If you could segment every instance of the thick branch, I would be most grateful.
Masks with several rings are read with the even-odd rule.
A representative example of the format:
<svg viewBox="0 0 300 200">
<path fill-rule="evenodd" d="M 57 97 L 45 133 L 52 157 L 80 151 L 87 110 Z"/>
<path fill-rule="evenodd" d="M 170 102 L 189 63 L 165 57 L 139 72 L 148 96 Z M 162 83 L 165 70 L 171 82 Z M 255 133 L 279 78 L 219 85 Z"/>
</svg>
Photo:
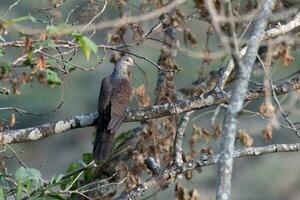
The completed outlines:
<svg viewBox="0 0 300 200">
<path fill-rule="evenodd" d="M 209 156 L 203 156 L 197 161 L 192 161 L 186 162 L 181 166 L 172 165 L 172 166 L 164 170 L 159 174 L 157 174 L 151 177 L 143 183 L 139 185 L 129 192 L 124 194 L 114 200 L 129 199 L 134 199 L 141 196 L 143 192 L 144 192 L 153 187 L 161 186 L 165 183 L 169 183 L 169 181 L 174 181 L 178 174 L 181 174 L 187 171 L 192 170 L 198 169 L 202 167 L 218 163 L 220 159 L 220 154 Z M 234 158 L 249 156 L 258 156 L 270 153 L 285 152 L 295 152 L 300 151 L 300 142 L 295 144 L 278 144 L 270 145 L 262 147 L 252 147 L 239 149 L 234 152 Z"/>
<path fill-rule="evenodd" d="M 270 29 L 264 32 L 263 40 L 265 40 L 276 36 L 285 34 L 291 31 L 300 26 L 300 12 L 296 14 L 293 19 L 286 24 L 283 25 L 279 25 L 275 28 Z"/>
<path fill-rule="evenodd" d="M 246 94 L 250 77 L 252 71 L 252 67 L 254 63 L 260 43 L 262 39 L 267 22 L 268 17 L 271 15 L 272 10 L 273 0 L 266 0 L 262 2 L 262 7 L 260 11 L 259 17 L 255 23 L 251 33 L 249 44 L 244 57 L 243 56 L 242 62 L 238 61 L 234 61 L 236 66 L 239 70 L 237 76 L 238 79 L 235 85 L 232 96 L 230 100 L 230 103 L 226 111 L 226 113 L 223 127 L 221 143 L 221 154 L 219 166 L 218 171 L 218 185 L 216 199 L 219 200 L 227 200 L 230 198 L 231 186 L 231 177 L 233 164 L 234 152 L 234 146 L 235 136 L 237 124 L 237 116 L 242 108 Z"/>
<path fill-rule="evenodd" d="M 7 130 L 0 133 L 0 144 L 16 143 L 25 142 L 36 140 L 43 138 L 48 137 L 55 134 L 59 134 L 69 130 L 86 127 L 94 125 L 95 120 L 98 116 L 97 112 L 86 114 L 82 114 L 67 118 L 54 123 L 49 123 L 38 126 L 28 128 L 13 130 Z M 152 106 L 144 109 L 138 110 L 128 110 L 125 121 L 129 122 L 136 121 L 141 121 L 153 118 L 158 118 L 190 111 L 199 109 L 210 106 L 215 105 L 222 103 L 228 103 L 230 96 L 226 97 L 218 95 L 214 93 L 209 92 L 200 96 L 190 98 L 185 100 L 181 100 L 174 103 L 159 105 Z M 282 95 L 297 89 L 300 89 L 300 79 L 298 76 L 297 78 L 291 79 L 276 85 L 275 90 L 277 95 Z M 245 100 L 255 100 L 264 97 L 264 87 L 259 87 L 252 89 L 248 90 Z"/>
</svg>

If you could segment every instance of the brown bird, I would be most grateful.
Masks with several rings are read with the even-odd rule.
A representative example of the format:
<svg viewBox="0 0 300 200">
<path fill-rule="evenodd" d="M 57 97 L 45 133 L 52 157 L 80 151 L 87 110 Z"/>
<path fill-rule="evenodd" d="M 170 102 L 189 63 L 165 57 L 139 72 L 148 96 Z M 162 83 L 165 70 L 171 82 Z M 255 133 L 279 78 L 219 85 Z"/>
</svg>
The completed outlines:
<svg viewBox="0 0 300 200">
<path fill-rule="evenodd" d="M 116 132 L 124 119 L 127 106 L 132 94 L 132 89 L 130 83 L 128 71 L 128 66 L 133 65 L 134 63 L 132 58 L 126 55 L 118 61 L 114 68 L 114 70 L 110 76 L 104 78 L 102 82 L 98 102 L 98 111 L 99 115 L 97 125 L 96 135 L 94 143 L 93 152 L 93 157 L 95 161 L 105 160 L 111 152 L 112 150 L 113 139 Z"/>
</svg>

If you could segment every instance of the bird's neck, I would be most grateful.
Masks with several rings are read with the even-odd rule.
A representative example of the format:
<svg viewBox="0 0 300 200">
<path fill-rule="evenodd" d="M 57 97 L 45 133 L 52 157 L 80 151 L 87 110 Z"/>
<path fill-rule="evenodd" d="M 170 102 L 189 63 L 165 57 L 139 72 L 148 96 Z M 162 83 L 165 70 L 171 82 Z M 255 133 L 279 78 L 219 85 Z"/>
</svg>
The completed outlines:
<svg viewBox="0 0 300 200">
<path fill-rule="evenodd" d="M 112 77 L 115 78 L 119 79 L 128 78 L 128 67 L 124 65 L 123 66 L 119 64 L 117 64 L 114 68 L 114 70 L 112 74 Z"/>
</svg>

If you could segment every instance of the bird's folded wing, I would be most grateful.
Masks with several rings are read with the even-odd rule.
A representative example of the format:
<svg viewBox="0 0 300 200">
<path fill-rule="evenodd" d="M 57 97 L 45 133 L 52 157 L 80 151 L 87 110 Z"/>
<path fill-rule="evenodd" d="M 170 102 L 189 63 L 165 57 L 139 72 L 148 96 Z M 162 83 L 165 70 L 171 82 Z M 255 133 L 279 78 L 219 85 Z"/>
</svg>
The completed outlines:
<svg viewBox="0 0 300 200">
<path fill-rule="evenodd" d="M 117 130 L 120 126 L 125 116 L 125 114 L 126 108 L 131 97 L 132 91 L 129 81 L 126 79 L 119 79 L 121 80 L 116 80 L 113 84 L 113 89 L 111 99 L 111 119 L 107 128 L 107 130 L 109 130 L 113 133 L 117 131 Z"/>
<path fill-rule="evenodd" d="M 112 87 L 111 78 L 109 77 L 107 77 L 103 79 L 101 84 L 100 93 L 98 101 L 98 109 L 99 115 L 104 114 L 103 112 L 106 110 L 107 110 L 107 106 L 109 106 L 111 99 L 112 91 Z"/>
</svg>

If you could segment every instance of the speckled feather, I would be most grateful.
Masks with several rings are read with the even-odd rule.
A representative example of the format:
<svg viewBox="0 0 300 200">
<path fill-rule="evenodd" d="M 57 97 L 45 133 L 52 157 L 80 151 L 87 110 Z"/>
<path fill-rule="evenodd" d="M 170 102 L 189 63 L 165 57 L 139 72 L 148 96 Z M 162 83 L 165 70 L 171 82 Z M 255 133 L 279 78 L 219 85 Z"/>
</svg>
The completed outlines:
<svg viewBox="0 0 300 200">
<path fill-rule="evenodd" d="M 130 85 L 130 83 L 128 79 L 117 79 L 115 80 L 113 85 L 114 85 L 112 94 L 111 99 L 111 119 L 107 129 L 113 131 L 111 132 L 115 132 L 119 127 L 121 122 L 123 121 L 126 108 L 132 94 L 132 89 Z"/>
<path fill-rule="evenodd" d="M 132 93 L 132 87 L 131 89 L 129 78 L 127 73 L 123 73 L 127 71 L 127 65 L 120 65 L 123 63 L 118 63 L 115 67 L 114 72 L 110 76 L 103 79 L 101 86 L 99 98 L 98 102 L 98 106 L 99 118 L 98 118 L 96 134 L 93 151 L 93 156 L 95 160 L 102 160 L 106 159 L 111 152 L 112 148 L 113 139 L 116 132 L 120 126 L 124 118 L 126 109 Z M 123 60 L 127 58 L 125 57 Z"/>
</svg>

